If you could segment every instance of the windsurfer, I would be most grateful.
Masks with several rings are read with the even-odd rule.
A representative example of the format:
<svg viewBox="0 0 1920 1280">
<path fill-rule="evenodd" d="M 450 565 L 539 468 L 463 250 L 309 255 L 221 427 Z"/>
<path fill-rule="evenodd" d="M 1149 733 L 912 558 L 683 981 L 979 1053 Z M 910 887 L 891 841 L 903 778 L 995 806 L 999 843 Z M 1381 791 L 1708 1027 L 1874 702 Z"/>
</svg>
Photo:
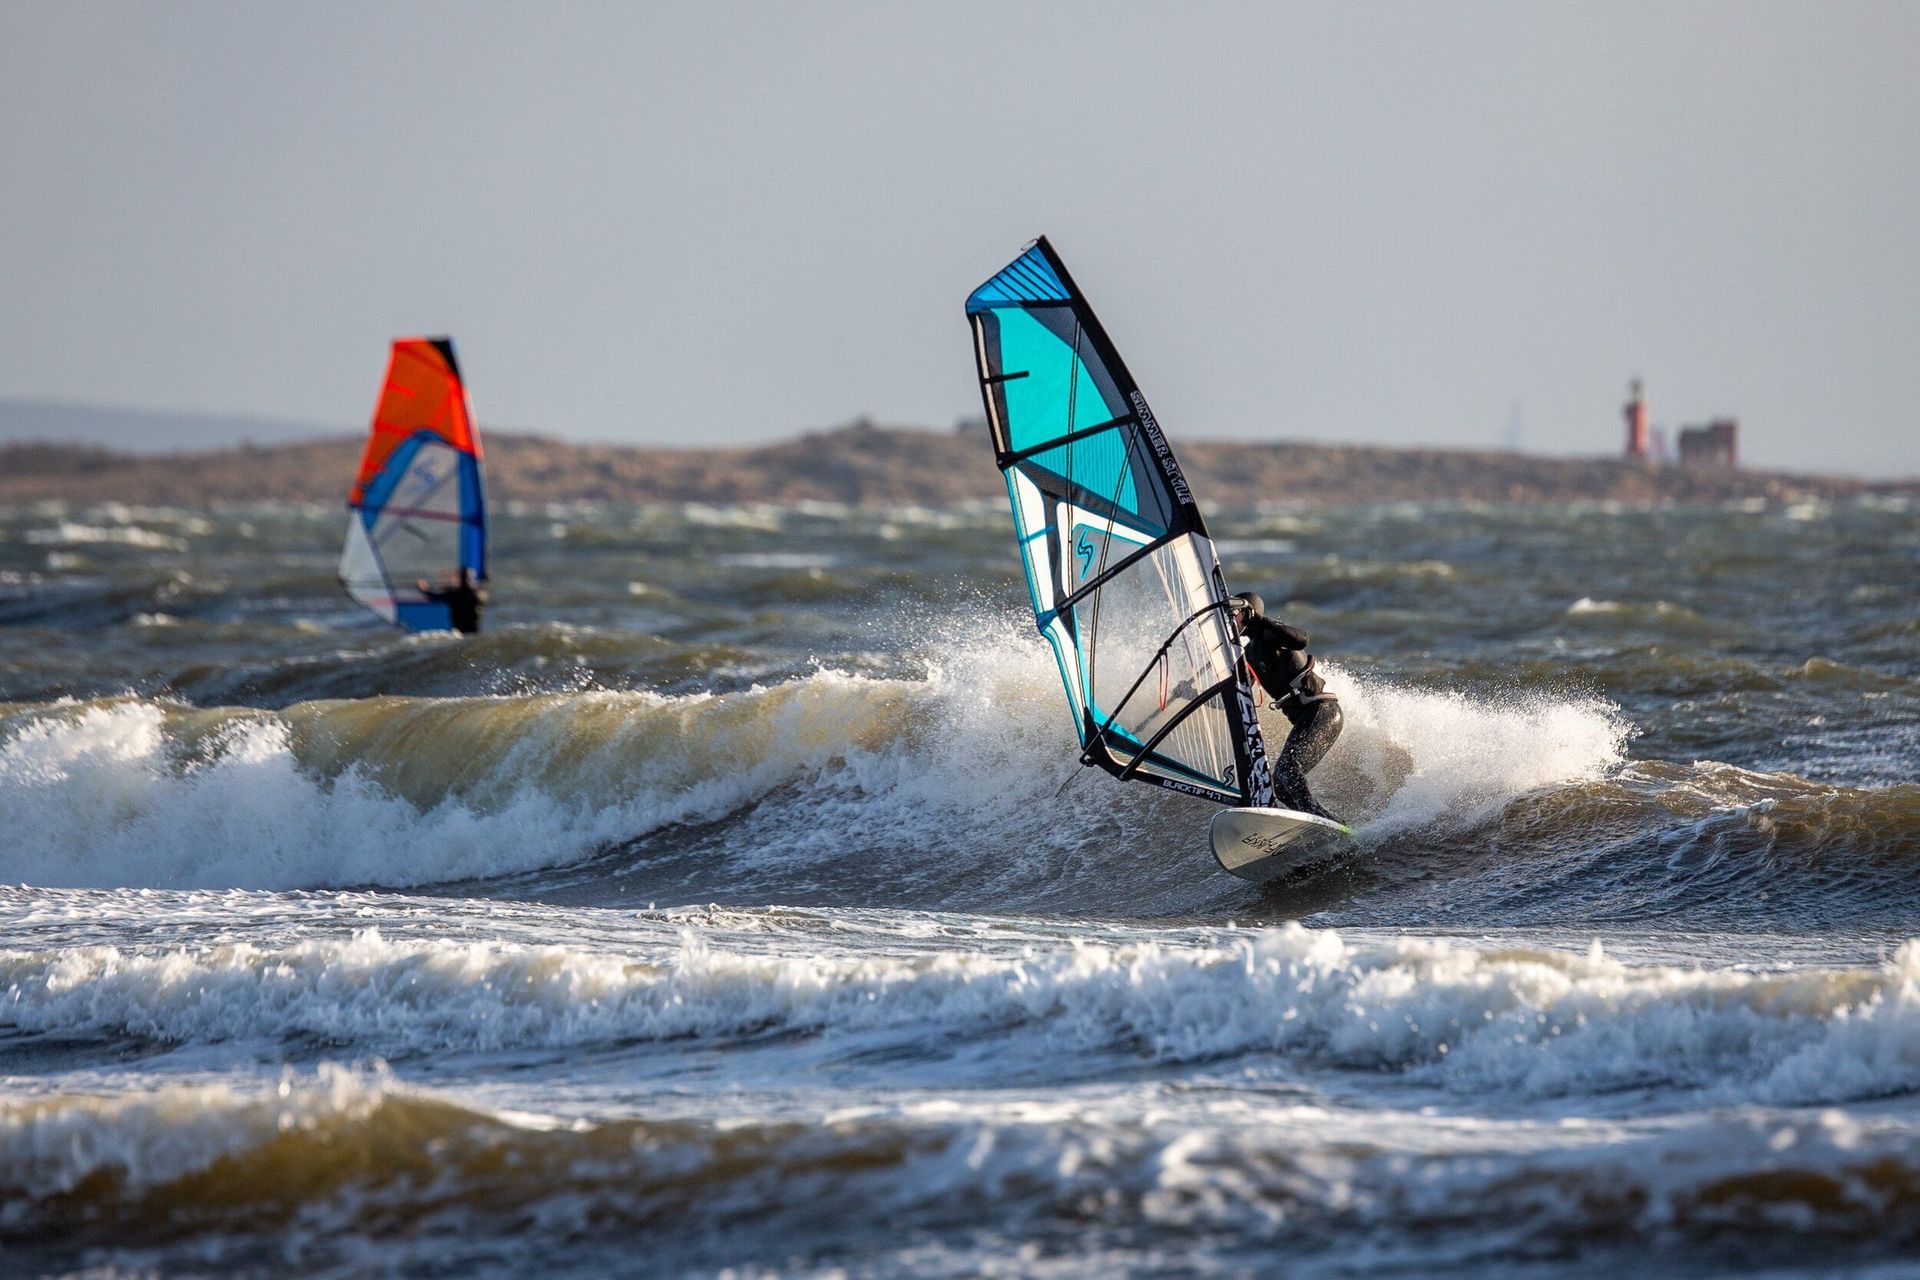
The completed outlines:
<svg viewBox="0 0 1920 1280">
<path fill-rule="evenodd" d="M 471 569 L 463 566 L 452 584 L 443 588 L 435 588 L 423 578 L 416 585 L 428 602 L 445 604 L 449 612 L 450 626 L 461 634 L 477 634 L 480 630 L 482 613 L 487 603 L 487 592 L 484 585 L 476 583 Z"/>
<path fill-rule="evenodd" d="M 1338 821 L 1314 800 L 1305 777 L 1330 751 L 1343 728 L 1343 714 L 1335 695 L 1326 691 L 1324 683 L 1315 670 L 1313 656 L 1305 651 L 1310 637 L 1297 628 L 1265 616 L 1263 599 L 1254 593 L 1231 596 L 1230 609 L 1236 627 L 1244 638 L 1247 663 L 1261 687 L 1273 697 L 1272 706 L 1286 715 L 1292 727 L 1275 763 L 1274 778 L 1276 797 L 1283 807 Z"/>
</svg>

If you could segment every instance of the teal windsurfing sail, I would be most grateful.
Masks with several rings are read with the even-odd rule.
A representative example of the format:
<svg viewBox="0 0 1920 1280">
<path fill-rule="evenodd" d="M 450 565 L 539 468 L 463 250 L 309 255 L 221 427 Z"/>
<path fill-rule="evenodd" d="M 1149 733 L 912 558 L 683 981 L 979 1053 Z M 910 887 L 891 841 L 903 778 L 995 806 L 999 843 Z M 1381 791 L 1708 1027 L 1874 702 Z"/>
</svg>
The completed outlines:
<svg viewBox="0 0 1920 1280">
<path fill-rule="evenodd" d="M 1263 806 L 1272 803 L 1272 783 L 1246 669 L 1227 612 L 1227 593 L 1215 550 L 1192 492 L 1160 426 L 1097 318 L 1043 237 L 969 296 L 967 303 L 984 403 L 997 461 L 1006 483 L 1037 625 L 1054 652 L 1087 765 L 1226 804 Z"/>
</svg>

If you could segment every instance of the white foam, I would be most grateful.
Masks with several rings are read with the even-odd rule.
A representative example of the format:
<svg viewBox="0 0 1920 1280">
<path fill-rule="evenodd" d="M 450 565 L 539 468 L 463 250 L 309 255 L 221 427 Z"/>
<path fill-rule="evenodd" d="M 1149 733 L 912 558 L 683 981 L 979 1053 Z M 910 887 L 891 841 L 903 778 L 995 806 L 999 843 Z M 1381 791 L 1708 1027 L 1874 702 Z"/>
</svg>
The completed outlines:
<svg viewBox="0 0 1920 1280">
<path fill-rule="evenodd" d="M 328 1064 L 306 1077 L 287 1076 L 272 1090 L 238 1089 L 228 1085 L 172 1086 L 113 1097 L 88 1097 L 0 1104 L 0 1186 L 15 1195 L 50 1196 L 71 1192 L 90 1176 L 105 1170 L 117 1174 L 126 1190 L 138 1192 L 205 1169 L 219 1159 L 255 1148 L 290 1130 L 313 1129 L 324 1121 L 365 1117 L 391 1087 L 382 1074 L 353 1072 Z M 15 1212 L 26 1207 L 15 1200 Z"/>
<path fill-rule="evenodd" d="M 724 505 L 695 502 L 679 505 L 679 515 L 689 523 L 700 526 L 777 531 L 783 527 L 784 510 L 772 503 L 743 503 Z"/>
<path fill-rule="evenodd" d="M 188 544 L 182 539 L 134 525 L 99 526 L 63 521 L 53 528 L 26 531 L 26 542 L 35 545 L 90 545 L 115 544 L 151 550 L 184 551 Z"/>
<path fill-rule="evenodd" d="M 1699 623 L 1705 622 L 1698 613 L 1686 606 L 1663 600 L 1632 604 L 1609 600 L 1597 600 L 1584 596 L 1571 603 L 1564 612 L 1567 616 L 1600 615 L 1625 613 L 1648 615 L 1670 622 L 1676 620 Z"/>
<path fill-rule="evenodd" d="M 281 713 L 196 713 L 133 700 L 22 711 L 0 726 L 0 801 L 10 824 L 0 855 L 0 880 L 55 886 L 234 887 L 276 888 L 366 884 L 402 886 L 509 873 L 562 864 L 676 821 L 715 817 L 853 749 L 857 735 L 877 733 L 891 707 L 847 692 L 876 682 L 824 672 L 803 682 L 722 697 L 597 693 L 516 698 L 302 705 Z"/>
<path fill-rule="evenodd" d="M 715 557 L 715 562 L 733 567 L 772 570 L 802 570 L 831 568 L 839 562 L 840 557 L 829 553 L 807 552 L 754 552 L 725 554 Z"/>
<path fill-rule="evenodd" d="M 631 951 L 601 951 L 482 942 L 388 940 L 376 930 L 271 949 L 245 943 L 142 953 L 107 947 L 0 953 L 0 1011 L 19 1030 L 60 1035 L 129 1034 L 178 1044 L 305 1037 L 385 1055 L 806 1033 L 830 1037 L 840 1053 L 999 1039 L 977 1068 L 996 1080 L 1027 1072 L 1066 1073 L 1077 1057 L 1144 1054 L 1160 1062 L 1193 1062 L 1273 1052 L 1305 1065 L 1397 1075 L 1476 1097 L 1590 1096 L 1639 1087 L 1691 1091 L 1719 1103 L 1807 1105 L 1920 1090 L 1920 942 L 1878 967 L 1769 973 L 1618 964 L 1602 954 L 1471 947 L 1442 941 L 1357 941 L 1293 925 L 1251 932 L 1173 931 L 1122 944 L 1025 945 L 887 954 L 820 943 L 786 955 L 725 927 L 693 928 L 657 920 L 658 942 Z"/>
<path fill-rule="evenodd" d="M 1493 815 L 1512 800 L 1541 788 L 1596 780 L 1623 763 L 1632 729 L 1612 704 L 1598 699 L 1576 699 L 1519 691 L 1487 695 L 1411 688 L 1352 674 L 1336 663 L 1318 667 L 1341 702 L 1346 722 L 1341 738 L 1311 782 L 1338 789 L 1340 771 L 1351 771 L 1365 780 L 1370 809 L 1358 815 L 1374 835 L 1443 823 L 1464 829 Z"/>
</svg>

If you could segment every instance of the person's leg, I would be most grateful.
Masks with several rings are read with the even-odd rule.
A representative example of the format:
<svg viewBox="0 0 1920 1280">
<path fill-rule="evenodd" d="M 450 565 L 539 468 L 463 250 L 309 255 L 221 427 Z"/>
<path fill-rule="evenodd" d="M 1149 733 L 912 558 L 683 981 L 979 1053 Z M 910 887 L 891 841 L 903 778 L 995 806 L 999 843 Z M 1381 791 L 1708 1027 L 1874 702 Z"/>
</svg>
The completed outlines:
<svg viewBox="0 0 1920 1280">
<path fill-rule="evenodd" d="M 1315 715 L 1307 728 L 1306 739 L 1300 750 L 1299 766 L 1303 774 L 1311 772 L 1324 758 L 1339 738 L 1344 725 L 1344 717 L 1338 700 L 1325 700 L 1315 704 Z"/>
<path fill-rule="evenodd" d="M 1282 807 L 1302 812 L 1313 812 L 1311 794 L 1307 786 L 1301 762 L 1301 755 L 1311 729 L 1311 721 L 1293 727 L 1275 760 L 1273 773 L 1276 798 Z"/>
<path fill-rule="evenodd" d="M 1280 753 L 1275 771 L 1275 789 L 1285 807 L 1339 821 L 1316 802 L 1307 783 L 1306 774 L 1320 762 L 1335 743 L 1343 726 L 1343 715 L 1336 700 L 1328 700 L 1313 704 L 1309 716 L 1294 727 Z"/>
</svg>

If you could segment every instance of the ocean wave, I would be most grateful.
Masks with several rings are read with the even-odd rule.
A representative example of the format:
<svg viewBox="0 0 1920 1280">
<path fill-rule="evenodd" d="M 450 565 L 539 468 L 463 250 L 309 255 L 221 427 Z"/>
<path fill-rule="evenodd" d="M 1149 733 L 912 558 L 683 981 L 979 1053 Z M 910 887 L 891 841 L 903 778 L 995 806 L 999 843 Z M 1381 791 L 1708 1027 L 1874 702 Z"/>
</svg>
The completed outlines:
<svg viewBox="0 0 1920 1280">
<path fill-rule="evenodd" d="M 26 542 L 32 545 L 56 546 L 103 545 L 120 545 L 139 549 L 177 552 L 187 550 L 188 543 L 182 538 L 130 524 L 90 525 L 67 521 L 63 521 L 51 528 L 27 530 L 24 535 Z"/>
<path fill-rule="evenodd" d="M 372 637 L 355 646 L 277 657 L 250 653 L 231 665 L 186 660 L 165 670 L 165 685 L 175 696 L 202 706 L 286 707 L 297 702 L 376 697 L 397 688 L 416 698 L 645 688 L 664 693 L 742 686 L 789 669 L 790 664 L 733 644 L 665 639 L 651 633 L 549 623 L 495 627 L 480 636 L 457 638 L 446 632 Z M 197 622 L 195 639 L 228 639 L 224 629 Z M 258 628 L 230 636 L 236 647 Z"/>
<path fill-rule="evenodd" d="M 989 1083 L 1111 1069 L 1113 1055 L 1185 1064 L 1271 1053 L 1298 1067 L 1385 1074 L 1467 1096 L 1552 1098 L 1645 1089 L 1699 1093 L 1718 1103 L 1805 1105 L 1878 1097 L 1920 1090 L 1920 941 L 1875 967 L 1764 972 L 1622 965 L 1595 949 L 1585 956 L 1525 947 L 1479 948 L 1439 941 L 1359 941 L 1294 925 L 1249 932 L 1192 931 L 1125 943 L 917 950 L 907 955 L 836 949 L 830 939 L 799 955 L 771 954 L 721 930 L 677 929 L 664 920 L 660 942 L 637 953 L 481 942 L 388 940 L 377 931 L 277 948 L 241 943 L 147 953 L 103 946 L 0 954 L 0 1022 L 22 1036 L 127 1037 L 174 1045 L 271 1040 L 386 1055 L 820 1037 L 818 1052 L 850 1058 L 910 1048 L 931 1057 L 993 1037 L 997 1052 L 950 1065 L 959 1078 L 984 1068 Z"/>
<path fill-rule="evenodd" d="M 0 1238 L 54 1253 L 214 1248 L 229 1265 L 260 1250 L 284 1268 L 406 1257 L 419 1269 L 445 1272 L 478 1263 L 537 1264 L 542 1274 L 601 1274 L 643 1231 L 653 1265 L 681 1269 L 752 1261 L 789 1271 L 855 1260 L 874 1267 L 934 1244 L 1015 1275 L 1062 1245 L 1073 1259 L 1101 1256 L 1117 1274 L 1158 1274 L 1175 1245 L 1186 1271 L 1244 1273 L 1248 1249 L 1286 1246 L 1291 1265 L 1349 1275 L 1355 1249 L 1398 1268 L 1536 1258 L 1611 1237 L 1709 1257 L 1730 1246 L 1748 1261 L 1823 1246 L 1853 1254 L 1911 1244 L 1920 1185 L 1911 1125 L 1821 1113 L 1709 1115 L 1678 1126 L 1595 1124 L 1548 1135 L 1517 1127 L 1389 1112 L 1367 1118 L 1299 1102 L 1133 1107 L 1067 1094 L 1043 1106 L 969 1098 L 877 1103 L 808 1122 L 630 1116 L 572 1122 L 495 1110 L 399 1085 L 385 1075 L 326 1069 L 259 1088 L 170 1086 L 112 1099 L 65 1096 L 0 1105 Z"/>
<path fill-rule="evenodd" d="M 139 614 L 188 608 L 217 588 L 180 569 L 155 572 L 148 569 L 120 576 L 32 575 L 24 590 L 0 592 L 0 626 L 57 628 L 62 631 L 115 625 L 130 621 Z M 49 569 L 72 569 L 75 565 L 49 565 Z M 65 665 L 74 666 L 70 654 Z"/>
<path fill-rule="evenodd" d="M 0 859 L 2 878 L 47 885 L 145 885 L 151 887 L 289 887 L 364 884 L 402 886 L 517 872 L 568 861 L 667 824 L 716 816 L 883 735 L 898 709 L 895 697 L 845 699 L 843 688 L 881 683 L 836 674 L 729 697 L 602 693 L 489 699 L 369 700 L 299 704 L 280 712 L 198 711 L 133 699 L 14 711 L 0 720 L 0 788 L 14 831 Z"/>
<path fill-rule="evenodd" d="M 1694 622 L 1704 621 L 1697 612 L 1685 606 L 1662 600 L 1630 603 L 1610 600 L 1596 600 L 1592 597 L 1582 596 L 1567 607 L 1565 613 L 1571 616 L 1590 614 L 1630 614 L 1660 617 L 1682 618 Z"/>
<path fill-rule="evenodd" d="M 703 866 L 723 861 L 728 885 L 811 863 L 875 884 L 936 886 L 929 892 L 1031 892 L 1046 885 L 1115 886 L 1115 858 L 1140 863 L 1142 882 L 1163 881 L 1169 840 L 1200 851 L 1206 806 L 1180 797 L 1091 778 L 1062 790 L 1079 772 L 1058 689 L 1036 639 L 999 624 L 943 650 L 921 678 L 885 678 L 828 670 L 728 693 L 591 692 L 484 698 L 376 698 L 298 703 L 278 711 L 187 708 L 138 698 L 0 708 L 0 799 L 14 823 L 0 856 L 0 879 L 46 885 L 217 887 L 407 886 L 511 874 L 568 864 L 675 824 L 737 820 Z M 1616 713 L 1598 702 L 1479 701 L 1370 684 L 1329 666 L 1353 726 L 1328 761 L 1328 793 L 1391 832 L 1434 822 L 1468 825 L 1530 789 L 1597 776 L 1619 763 L 1625 730 Z M 419 661 L 438 661 L 450 646 L 421 641 Z M 712 896 L 713 875 L 688 890 Z"/>
<path fill-rule="evenodd" d="M 1218 538 L 1213 544 L 1218 555 L 1227 560 L 1237 557 L 1278 556 L 1292 553 L 1298 545 L 1295 539 L 1268 537 Z"/>
<path fill-rule="evenodd" d="M 1300 566 L 1301 589 L 1313 584 L 1344 583 L 1377 584 L 1403 583 L 1409 580 L 1446 581 L 1460 577 L 1460 572 L 1451 562 L 1435 559 L 1396 561 L 1353 560 L 1329 553 L 1316 561 Z"/>
<path fill-rule="evenodd" d="M 1597 600 L 1583 595 L 1567 606 L 1563 616 L 1589 623 L 1603 623 L 1623 629 L 1647 629 L 1685 637 L 1726 636 L 1734 624 L 1709 619 L 1690 607 L 1665 600 L 1635 601 Z"/>
<path fill-rule="evenodd" d="M 1636 923 L 1655 928 L 1825 932 L 1843 920 L 1848 931 L 1868 930 L 1896 941 L 1911 929 L 1910 897 L 1920 882 L 1920 788 L 1912 784 L 1849 787 L 1704 761 L 1690 763 L 1636 762 L 1596 780 L 1539 790 L 1510 802 L 1472 830 L 1427 830 L 1392 845 L 1366 862 L 1366 892 L 1328 911 L 1328 922 L 1346 925 L 1539 926 Z"/>
<path fill-rule="evenodd" d="M 826 570 L 838 564 L 845 557 L 831 552 L 797 552 L 793 551 L 773 552 L 762 551 L 723 554 L 717 558 L 717 563 L 739 568 L 787 570 Z"/>
</svg>

